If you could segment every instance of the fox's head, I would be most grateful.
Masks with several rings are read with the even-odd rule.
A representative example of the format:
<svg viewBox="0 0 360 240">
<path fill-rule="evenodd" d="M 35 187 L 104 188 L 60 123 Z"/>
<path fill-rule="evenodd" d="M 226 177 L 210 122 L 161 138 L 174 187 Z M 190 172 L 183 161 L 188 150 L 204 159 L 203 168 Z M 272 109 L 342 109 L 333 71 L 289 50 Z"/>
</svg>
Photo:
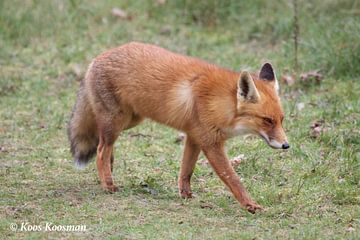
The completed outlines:
<svg viewBox="0 0 360 240">
<path fill-rule="evenodd" d="M 245 71 L 241 72 L 238 82 L 237 101 L 237 114 L 235 127 L 239 131 L 256 134 L 263 138 L 270 147 L 278 149 L 285 149 L 290 148 L 282 125 L 284 118 L 284 114 L 282 109 L 278 92 L 279 89 L 278 82 L 271 64 L 265 63 L 262 67 L 259 76 L 251 75 Z"/>
</svg>

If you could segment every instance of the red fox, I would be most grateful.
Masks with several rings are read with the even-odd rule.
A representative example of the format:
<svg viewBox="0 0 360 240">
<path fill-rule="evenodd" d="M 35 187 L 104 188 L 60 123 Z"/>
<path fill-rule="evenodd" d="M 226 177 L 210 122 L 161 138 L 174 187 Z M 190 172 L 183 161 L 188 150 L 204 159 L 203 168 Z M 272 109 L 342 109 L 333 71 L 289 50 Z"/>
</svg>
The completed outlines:
<svg viewBox="0 0 360 240">
<path fill-rule="evenodd" d="M 87 164 L 93 155 L 97 154 L 96 162 L 102 187 L 109 192 L 117 191 L 112 178 L 114 155 L 113 146 L 120 132 L 140 124 L 144 117 L 186 133 L 185 146 L 181 164 L 178 184 L 180 196 L 184 198 L 192 197 L 190 181 L 200 150 L 204 153 L 213 169 L 230 190 L 243 208 L 253 213 L 263 208 L 251 199 L 231 165 L 224 150 L 224 144 L 227 139 L 242 134 L 255 134 L 264 139 L 269 146 L 279 149 L 288 149 L 289 145 L 282 124 L 284 115 L 278 94 L 278 84 L 272 65 L 266 62 L 262 67 L 259 75 L 251 74 L 246 71 L 238 72 L 231 71 L 192 57 L 180 55 L 150 44 L 132 42 L 101 54 L 92 61 L 81 84 L 68 128 L 68 134 L 75 162 L 80 166 Z"/>
</svg>

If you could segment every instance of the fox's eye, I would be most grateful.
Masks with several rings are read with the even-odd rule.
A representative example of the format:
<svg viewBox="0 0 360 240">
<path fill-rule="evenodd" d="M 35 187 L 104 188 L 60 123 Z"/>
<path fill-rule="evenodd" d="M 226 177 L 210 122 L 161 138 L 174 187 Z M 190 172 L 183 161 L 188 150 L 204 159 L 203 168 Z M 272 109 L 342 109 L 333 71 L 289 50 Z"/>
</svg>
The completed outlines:
<svg viewBox="0 0 360 240">
<path fill-rule="evenodd" d="M 263 117 L 264 122 L 270 125 L 273 125 L 274 123 L 274 121 L 270 118 L 265 117 L 264 119 Z"/>
</svg>

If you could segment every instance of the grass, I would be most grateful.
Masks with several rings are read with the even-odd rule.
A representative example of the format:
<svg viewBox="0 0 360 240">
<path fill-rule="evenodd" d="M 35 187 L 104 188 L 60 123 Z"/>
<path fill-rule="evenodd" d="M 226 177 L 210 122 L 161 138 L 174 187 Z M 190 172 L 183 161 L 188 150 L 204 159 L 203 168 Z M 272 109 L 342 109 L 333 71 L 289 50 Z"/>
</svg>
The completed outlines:
<svg viewBox="0 0 360 240">
<path fill-rule="evenodd" d="M 245 1 L 241 4 L 236 1 L 198 1 L 194 2 L 177 0 L 158 5 L 155 1 L 37 1 L 0 1 L 0 235 L 7 239 L 87 238 L 134 239 L 358 239 L 360 235 L 360 154 L 359 73 L 360 45 L 359 4 L 355 1 L 316 1 L 312 3 L 299 0 L 300 28 L 299 61 L 302 72 L 320 68 L 325 77 L 320 85 L 305 86 L 299 82 L 292 87 L 282 85 L 282 99 L 286 114 L 285 126 L 292 148 L 287 152 L 271 150 L 258 138 L 238 138 L 230 140 L 227 145 L 228 153 L 231 158 L 244 153 L 244 159 L 236 169 L 253 198 L 267 209 L 255 216 L 243 211 L 206 162 L 204 155 L 200 158 L 192 182 L 196 198 L 182 201 L 177 194 L 177 177 L 183 144 L 175 143 L 176 131 L 149 121 L 122 134 L 116 144 L 115 180 L 123 189 L 115 194 L 106 194 L 100 188 L 95 164 L 91 163 L 84 171 L 78 171 L 73 166 L 66 135 L 66 126 L 82 74 L 93 57 L 107 49 L 132 40 L 154 43 L 180 53 L 196 56 L 232 69 L 258 69 L 264 60 L 271 60 L 281 79 L 282 72 L 293 69 L 292 24 L 291 5 L 284 1 L 275 4 L 264 1 Z M 10 224 L 16 223 L 20 226 L 23 221 L 33 225 L 44 225 L 46 221 L 58 225 L 84 224 L 89 229 L 85 232 L 15 232 L 10 230 Z M 110 15 L 113 7 L 123 8 L 132 16 L 131 20 L 123 20 Z M 310 135 L 312 122 L 323 120 L 321 134 L 315 138 Z"/>
</svg>

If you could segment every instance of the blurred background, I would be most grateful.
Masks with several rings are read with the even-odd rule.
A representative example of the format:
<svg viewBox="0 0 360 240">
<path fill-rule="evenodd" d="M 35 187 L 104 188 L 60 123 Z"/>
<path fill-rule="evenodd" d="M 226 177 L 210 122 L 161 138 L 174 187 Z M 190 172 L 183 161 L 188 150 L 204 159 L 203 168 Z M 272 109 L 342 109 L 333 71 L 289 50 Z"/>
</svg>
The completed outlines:
<svg viewBox="0 0 360 240">
<path fill-rule="evenodd" d="M 355 0 L 320 0 L 316 1 L 288 0 L 273 1 L 259 0 L 250 1 L 226 0 L 222 1 L 208 0 L 192 1 L 188 0 L 116 1 L 88 1 L 74 0 L 64 1 L 56 0 L 50 1 L 32 0 L 16 1 L 0 1 L 0 37 L 2 65 L 9 63 L 5 60 L 15 60 L 23 62 L 26 54 L 56 56 L 56 59 L 46 59 L 50 62 L 43 62 L 48 68 L 52 63 L 59 72 L 63 72 L 70 63 L 86 64 L 96 55 L 104 50 L 133 40 L 157 44 L 177 52 L 201 57 L 224 66 L 239 70 L 243 67 L 258 67 L 263 59 L 271 60 L 279 70 L 287 69 L 292 73 L 295 65 L 294 38 L 296 34 L 298 49 L 297 58 L 299 70 L 319 70 L 334 77 L 351 78 L 360 74 L 359 62 L 360 56 L 360 2 Z M 298 5 L 295 17 L 294 4 Z"/>
</svg>

